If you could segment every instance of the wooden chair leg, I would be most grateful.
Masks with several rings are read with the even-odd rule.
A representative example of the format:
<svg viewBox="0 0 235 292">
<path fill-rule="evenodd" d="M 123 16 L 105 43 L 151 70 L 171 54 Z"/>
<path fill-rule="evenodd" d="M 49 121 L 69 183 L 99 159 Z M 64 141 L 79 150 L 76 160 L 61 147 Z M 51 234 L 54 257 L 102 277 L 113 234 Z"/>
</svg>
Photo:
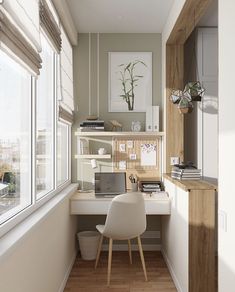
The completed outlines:
<svg viewBox="0 0 235 292">
<path fill-rule="evenodd" d="M 109 241 L 109 248 L 108 263 L 108 270 L 107 283 L 108 287 L 110 284 L 110 279 L 111 271 L 112 255 L 112 249 L 113 239 L 110 238 Z"/>
<path fill-rule="evenodd" d="M 138 236 L 138 241 L 139 251 L 141 259 L 143 269 L 146 282 L 147 281 L 148 281 L 147 277 L 147 273 L 146 270 L 144 257 L 142 247 L 140 236 Z"/>
<path fill-rule="evenodd" d="M 132 241 L 128 240 L 128 248 L 129 254 L 130 264 L 132 264 L 132 255 L 131 246 L 131 242 Z"/>
<path fill-rule="evenodd" d="M 103 240 L 103 235 L 101 235 L 98 247 L 96 259 L 95 265 L 95 269 L 96 269 L 99 261 L 101 249 Z"/>
</svg>

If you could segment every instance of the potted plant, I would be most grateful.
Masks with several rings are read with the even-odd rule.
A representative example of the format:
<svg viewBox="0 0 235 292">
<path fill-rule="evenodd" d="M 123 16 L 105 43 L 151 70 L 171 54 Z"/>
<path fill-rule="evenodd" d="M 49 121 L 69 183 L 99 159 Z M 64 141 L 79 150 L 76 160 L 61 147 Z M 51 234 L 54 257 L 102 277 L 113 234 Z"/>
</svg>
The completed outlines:
<svg viewBox="0 0 235 292">
<path fill-rule="evenodd" d="M 201 101 L 202 98 L 205 90 L 202 86 L 200 82 L 198 81 L 194 81 L 192 82 L 188 82 L 185 87 L 184 92 L 187 92 L 191 97 L 192 101 Z"/>
<path fill-rule="evenodd" d="M 179 108 L 180 113 L 184 114 L 191 113 L 193 109 L 193 104 L 190 96 L 185 94 L 185 92 L 183 96 L 182 96 L 178 105 L 178 110 Z"/>
</svg>

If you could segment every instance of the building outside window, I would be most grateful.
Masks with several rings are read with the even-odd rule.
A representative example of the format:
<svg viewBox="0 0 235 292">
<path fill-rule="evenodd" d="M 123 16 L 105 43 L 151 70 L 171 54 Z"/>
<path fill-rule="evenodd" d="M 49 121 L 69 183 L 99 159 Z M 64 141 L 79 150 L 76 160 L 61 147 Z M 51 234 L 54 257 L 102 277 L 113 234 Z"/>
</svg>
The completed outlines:
<svg viewBox="0 0 235 292">
<path fill-rule="evenodd" d="M 5 53 L 0 50 L 0 110 L 0 224 L 28 206 L 32 203 L 31 178 L 31 75 L 22 67 Z"/>
</svg>

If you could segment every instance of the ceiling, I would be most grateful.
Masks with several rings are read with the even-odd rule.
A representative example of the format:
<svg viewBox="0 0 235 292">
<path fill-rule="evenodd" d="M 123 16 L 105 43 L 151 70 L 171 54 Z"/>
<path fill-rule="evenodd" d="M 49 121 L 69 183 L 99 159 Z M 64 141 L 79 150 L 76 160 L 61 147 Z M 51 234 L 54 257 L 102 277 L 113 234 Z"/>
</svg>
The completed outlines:
<svg viewBox="0 0 235 292">
<path fill-rule="evenodd" d="M 70 10 L 78 32 L 83 33 L 93 32 L 108 33 L 158 33 L 162 31 L 174 0 L 66 0 Z"/>
</svg>

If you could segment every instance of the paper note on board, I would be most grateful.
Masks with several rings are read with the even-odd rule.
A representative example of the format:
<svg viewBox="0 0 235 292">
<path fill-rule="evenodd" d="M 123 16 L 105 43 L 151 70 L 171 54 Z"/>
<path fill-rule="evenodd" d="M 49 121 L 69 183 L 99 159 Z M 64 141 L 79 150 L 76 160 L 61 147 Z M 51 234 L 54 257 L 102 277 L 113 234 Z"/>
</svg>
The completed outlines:
<svg viewBox="0 0 235 292">
<path fill-rule="evenodd" d="M 144 143 L 146 144 L 141 144 L 141 166 L 156 166 L 157 162 L 156 156 L 156 144 L 154 143 Z"/>
</svg>

